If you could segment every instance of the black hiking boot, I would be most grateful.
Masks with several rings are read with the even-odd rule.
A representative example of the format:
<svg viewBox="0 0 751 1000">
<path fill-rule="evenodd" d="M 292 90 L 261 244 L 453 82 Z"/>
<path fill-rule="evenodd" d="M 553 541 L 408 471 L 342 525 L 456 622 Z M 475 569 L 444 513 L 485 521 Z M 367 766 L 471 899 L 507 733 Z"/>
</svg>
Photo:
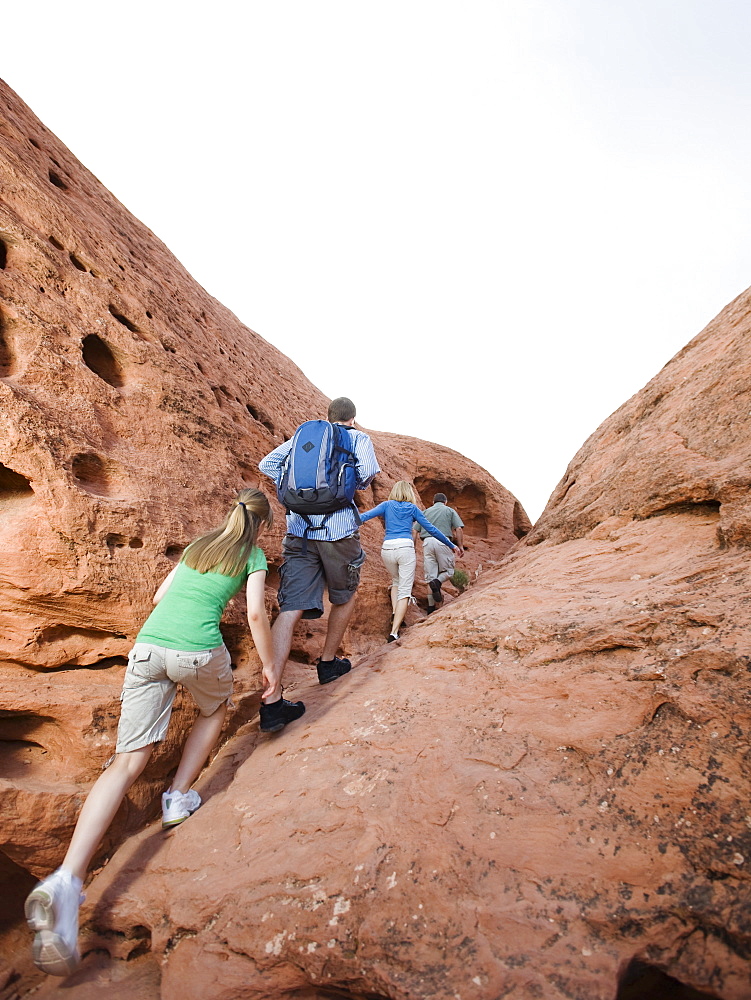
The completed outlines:
<svg viewBox="0 0 751 1000">
<path fill-rule="evenodd" d="M 305 713 L 305 706 L 302 701 L 291 702 L 281 698 L 277 701 L 269 704 L 260 703 L 260 730 L 264 732 L 276 732 L 281 730 L 286 724 L 299 718 Z"/>
<path fill-rule="evenodd" d="M 317 667 L 318 678 L 320 684 L 326 684 L 338 678 L 351 670 L 351 663 L 349 659 L 345 658 L 334 657 L 333 659 L 325 661 L 321 659 L 318 660 Z"/>
<path fill-rule="evenodd" d="M 442 592 L 440 580 L 438 578 L 431 580 L 429 585 L 433 595 L 436 604 L 442 603 L 444 599 L 444 596 Z"/>
</svg>

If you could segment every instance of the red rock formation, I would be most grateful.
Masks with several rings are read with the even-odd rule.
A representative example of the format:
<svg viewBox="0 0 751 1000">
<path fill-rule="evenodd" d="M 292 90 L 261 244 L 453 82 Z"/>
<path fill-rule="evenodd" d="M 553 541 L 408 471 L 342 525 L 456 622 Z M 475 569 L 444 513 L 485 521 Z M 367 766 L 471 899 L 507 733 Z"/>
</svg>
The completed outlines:
<svg viewBox="0 0 751 1000">
<path fill-rule="evenodd" d="M 748 997 L 751 830 L 748 808 L 750 624 L 744 518 L 737 490 L 749 481 L 748 442 L 739 431 L 750 410 L 749 293 L 745 294 L 598 431 L 571 464 L 582 490 L 579 501 L 563 486 L 535 529 L 488 582 L 409 634 L 403 643 L 368 656 L 332 690 L 298 684 L 310 707 L 305 719 L 273 741 L 261 738 L 252 722 L 242 729 L 202 782 L 208 803 L 187 825 L 165 839 L 154 826 L 128 842 L 93 884 L 87 910 L 91 945 L 116 956 L 106 974 L 121 975 L 124 955 L 144 953 L 133 965 L 144 976 L 160 955 L 159 996 L 300 996 L 594 998 L 718 997 L 735 1000 Z M 702 444 L 702 412 L 722 416 L 734 406 L 736 430 Z M 594 520 L 588 512 L 601 495 L 609 497 Z M 84 968 L 77 983 L 102 976 Z M 647 405 L 661 394 L 661 412 Z"/>
<path fill-rule="evenodd" d="M 491 572 L 493 537 L 507 545 L 514 503 L 469 467 L 451 482 L 476 527 L 487 515 L 488 541 L 475 536 L 469 551 L 484 560 L 478 584 L 431 619 L 416 623 L 397 646 L 377 646 L 354 634 L 361 656 L 351 674 L 322 689 L 300 663 L 290 679 L 309 707 L 305 717 L 273 738 L 258 733 L 249 695 L 222 750 L 198 782 L 206 803 L 187 823 L 166 835 L 153 823 L 127 839 L 91 882 L 82 912 L 85 961 L 65 983 L 66 995 L 83 1000 L 105 987 L 110 997 L 219 1000 L 253 997 L 485 1000 L 662 1000 L 666 997 L 747 1000 L 751 949 L 751 815 L 749 811 L 751 604 L 747 595 L 751 469 L 751 293 L 745 292 L 585 443 L 534 530 Z M 1 571 L 9 625 L 26 637 L 15 615 L 57 614 L 55 624 L 90 629 L 94 607 L 100 642 L 109 643 L 127 610 L 133 628 L 149 599 L 141 569 L 205 524 L 179 489 L 166 503 L 163 482 L 185 475 L 204 445 L 185 444 L 184 459 L 165 454 L 165 474 L 151 476 L 139 497 L 95 496 L 78 485 L 70 457 L 85 451 L 72 432 L 100 435 L 93 418 L 109 420 L 113 437 L 93 439 L 88 449 L 131 473 L 136 462 L 115 434 L 121 410 L 144 455 L 167 452 L 123 387 L 86 413 L 83 362 L 74 391 L 56 388 L 73 410 L 62 432 L 44 438 L 39 385 L 63 363 L 52 350 L 1 383 L 25 445 L 0 459 L 35 492 L 13 478 L 8 493 L 25 526 L 13 536 L 3 519 L 3 550 L 14 544 L 21 567 L 30 532 L 39 553 L 52 543 L 47 522 L 66 528 L 47 570 L 57 583 L 42 593 L 38 569 L 31 559 L 13 593 L 8 562 Z M 0 676 L 17 706 L 15 776 L 2 782 L 4 816 L 18 802 L 23 821 L 11 829 L 11 880 L 61 852 L 48 833 L 52 808 L 74 812 L 67 795 L 82 792 L 92 773 L 81 748 L 98 760 L 113 722 L 105 717 L 83 737 L 75 731 L 102 696 L 66 694 L 65 681 L 83 670 L 39 674 L 10 663 Z M 5 997 L 33 987 L 42 1000 L 61 988 L 28 970 L 28 936 L 14 927 L 6 932 Z M 205 414 L 218 470 L 213 492 L 234 489 L 233 454 L 207 392 L 180 427 Z M 443 455 L 431 448 L 398 468 L 429 492 L 441 483 Z M 129 807 L 137 820 L 175 752 L 168 746 Z M 27 655 L 43 656 L 44 640 L 84 662 L 86 644 L 52 632 Z M 396 478 L 401 441 L 377 436 L 388 478 Z M 263 370 L 274 351 L 247 333 L 250 366 Z M 187 320 L 172 345 L 187 358 L 200 349 Z M 175 392 L 178 352 L 159 369 L 160 387 Z M 215 326 L 218 345 L 237 354 L 225 332 L 243 329 L 227 315 Z M 254 456 L 271 439 L 231 425 Z M 361 602 L 368 615 L 384 597 L 374 576 Z M 94 581 L 108 579 L 123 556 L 117 584 L 92 601 Z M 99 550 L 114 531 L 127 540 L 107 561 Z M 87 232 L 104 225 L 99 201 L 85 216 Z M 300 417 L 310 405 L 302 376 L 287 375 L 301 394 Z M 179 309 L 197 292 L 182 271 Z M 160 246 L 119 213 L 118 227 L 133 226 L 145 247 Z M 206 517 L 214 511 L 202 481 L 196 488 Z M 179 267 L 160 249 L 165 281 Z M 276 428 L 272 391 L 261 405 Z M 62 753 L 74 755 L 79 771 L 62 769 Z M 220 355 L 215 382 L 231 386 Z M 370 551 L 377 550 L 377 526 L 368 526 Z M 129 355 L 117 341 L 117 361 L 125 369 Z M 111 666 L 84 675 L 105 682 Z M 101 480 L 80 467 L 78 483 Z M 12 246 L 1 288 L 9 286 Z M 43 502 L 44 522 L 28 514 Z M 221 308 L 206 298 L 206 316 Z M 61 413 L 52 394 L 47 411 Z"/>
<path fill-rule="evenodd" d="M 6 86 L 0 83 L 0 622 L 0 807 L 3 819 L 0 861 L 0 891 L 11 903 L 3 952 L 11 966 L 27 952 L 26 934 L 16 936 L 21 899 L 34 877 L 59 862 L 83 796 L 113 747 L 123 666 L 132 640 L 149 609 L 154 590 L 190 539 L 222 518 L 231 495 L 242 485 L 271 486 L 258 472 L 257 460 L 289 435 L 300 420 L 325 415 L 327 401 L 298 368 L 201 289 L 159 241 L 89 174 Z M 372 433 L 384 473 L 362 499 L 367 507 L 385 497 L 395 479 L 411 477 L 426 494 L 440 486 L 468 519 L 466 567 L 474 580 L 498 561 L 528 524 L 515 499 L 481 468 L 446 448 L 392 435 Z M 382 530 L 377 522 L 362 529 L 368 553 L 356 619 L 346 638 L 346 652 L 360 656 L 382 646 L 391 614 L 379 552 Z M 179 699 L 170 736 L 122 810 L 106 849 L 154 813 L 155 795 L 174 763 L 193 709 Z M 237 669 L 238 709 L 229 724 L 227 738 L 256 714 L 260 676 L 238 601 L 223 626 Z M 303 664 L 319 653 L 324 623 L 312 623 L 297 635 L 292 657 Z M 272 610 L 283 523 L 278 506 L 276 526 L 264 544 L 272 566 L 267 602 Z M 423 612 L 410 610 L 409 622 L 419 621 Z M 356 397 L 356 384 L 341 390 Z M 299 684 L 310 674 L 300 667 Z"/>
</svg>

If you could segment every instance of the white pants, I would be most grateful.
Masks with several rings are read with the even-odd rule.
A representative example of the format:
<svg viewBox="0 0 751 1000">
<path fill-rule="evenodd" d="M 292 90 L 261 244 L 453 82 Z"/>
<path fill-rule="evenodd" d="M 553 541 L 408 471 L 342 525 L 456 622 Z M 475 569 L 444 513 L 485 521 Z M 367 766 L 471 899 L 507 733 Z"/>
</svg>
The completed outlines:
<svg viewBox="0 0 751 1000">
<path fill-rule="evenodd" d="M 391 539 L 384 542 L 381 550 L 381 554 L 384 565 L 391 575 L 392 579 L 392 587 L 398 587 L 397 600 L 411 597 L 416 565 L 416 558 L 414 544 L 411 539 Z"/>
</svg>

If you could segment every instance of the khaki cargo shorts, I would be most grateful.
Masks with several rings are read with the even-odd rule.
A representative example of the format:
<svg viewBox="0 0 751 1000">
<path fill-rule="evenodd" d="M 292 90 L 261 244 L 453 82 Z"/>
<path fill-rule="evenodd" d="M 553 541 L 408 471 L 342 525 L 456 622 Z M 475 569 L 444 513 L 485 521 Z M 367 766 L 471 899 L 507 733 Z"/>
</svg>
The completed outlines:
<svg viewBox="0 0 751 1000">
<path fill-rule="evenodd" d="M 181 651 L 144 643 L 136 643 L 130 653 L 121 696 L 121 713 L 117 736 L 116 753 L 136 750 L 162 740 L 167 730 L 178 683 L 186 687 L 194 698 L 203 717 L 211 715 L 231 696 L 233 685 L 230 655 L 224 645 L 214 649 L 198 651 Z"/>
<path fill-rule="evenodd" d="M 309 538 L 306 546 L 302 538 L 288 534 L 284 538 L 282 549 L 283 561 L 280 571 L 280 583 L 277 596 L 281 612 L 296 610 L 303 611 L 302 619 L 316 619 L 322 617 L 324 587 L 328 588 L 329 601 L 334 605 L 346 604 L 352 599 L 359 585 L 361 569 L 365 559 L 358 532 L 337 541 L 326 541 Z"/>
</svg>

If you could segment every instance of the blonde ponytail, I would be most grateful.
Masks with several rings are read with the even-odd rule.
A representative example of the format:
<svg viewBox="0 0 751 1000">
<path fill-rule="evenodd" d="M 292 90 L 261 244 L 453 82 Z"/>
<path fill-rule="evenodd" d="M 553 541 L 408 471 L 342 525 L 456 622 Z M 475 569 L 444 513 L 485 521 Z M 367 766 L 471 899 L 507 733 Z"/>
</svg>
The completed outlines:
<svg viewBox="0 0 751 1000">
<path fill-rule="evenodd" d="M 258 489 L 245 489 L 239 493 L 223 524 L 218 528 L 196 539 L 186 548 L 181 561 L 199 573 L 214 572 L 229 576 L 237 576 L 242 572 L 256 543 L 261 524 L 271 527 L 273 516 L 267 497 Z"/>
</svg>

